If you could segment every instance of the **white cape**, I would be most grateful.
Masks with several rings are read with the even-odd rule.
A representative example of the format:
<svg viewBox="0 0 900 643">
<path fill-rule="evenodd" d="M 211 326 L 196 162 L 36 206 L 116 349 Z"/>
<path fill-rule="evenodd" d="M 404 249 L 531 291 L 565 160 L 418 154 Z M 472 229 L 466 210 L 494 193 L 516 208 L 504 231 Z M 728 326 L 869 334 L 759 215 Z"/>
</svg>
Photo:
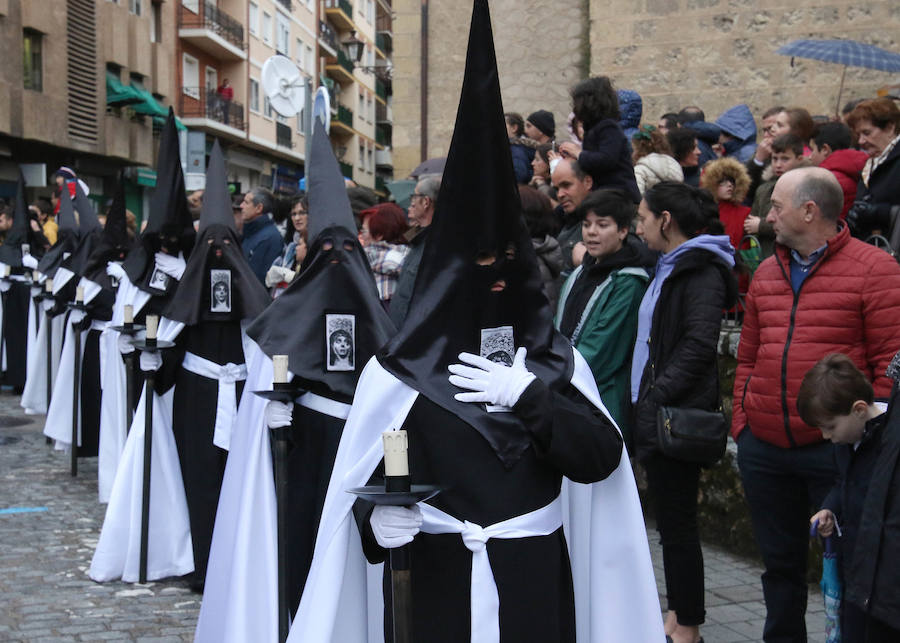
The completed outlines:
<svg viewBox="0 0 900 643">
<path fill-rule="evenodd" d="M 118 348 L 119 333 L 111 327 L 124 324 L 124 305 L 132 305 L 134 315 L 138 314 L 150 299 L 151 295 L 133 285 L 122 270 L 111 322 L 103 331 L 99 340 L 100 350 L 100 377 L 102 392 L 100 414 L 100 430 L 98 452 L 98 493 L 100 503 L 108 502 L 119 461 L 124 448 L 127 430 L 126 423 L 127 392 L 125 367 Z"/>
<path fill-rule="evenodd" d="M 29 329 L 32 325 L 32 318 L 36 322 L 40 320 L 34 341 L 29 338 L 27 369 L 26 381 L 21 400 L 21 405 L 25 410 L 26 414 L 46 414 L 48 410 L 47 399 L 47 340 L 48 328 L 52 328 L 51 369 L 51 383 L 56 382 L 65 320 L 65 314 L 50 318 L 41 307 L 38 318 L 34 314 L 29 314 Z"/>
<path fill-rule="evenodd" d="M 356 572 L 361 555 L 357 527 L 351 510 L 355 498 L 344 489 L 364 485 L 383 456 L 381 433 L 386 429 L 399 429 L 419 394 L 390 374 L 373 357 L 363 371 L 339 447 L 318 532 L 313 561 L 301 602 L 288 639 L 289 643 L 315 643 L 383 640 L 383 633 L 366 625 L 368 615 L 380 609 L 366 603 L 365 579 Z M 563 481 L 568 506 L 564 510 L 564 524 L 569 542 L 575 592 L 578 643 L 599 643 L 609 641 L 664 641 L 658 596 L 640 504 L 627 453 L 624 448 L 618 469 L 605 480 L 587 486 Z M 597 391 L 595 381 L 585 360 L 573 349 L 575 364 L 572 384 L 609 417 Z"/>
<path fill-rule="evenodd" d="M 75 360 L 75 332 L 69 316 L 65 323 L 65 335 L 56 378 L 54 382 L 50 406 L 48 410 L 44 431 L 45 435 L 55 440 L 55 449 L 68 451 L 71 446 L 74 396 Z M 82 278 L 78 284 L 84 288 L 84 303 L 88 303 L 98 295 L 101 289 L 97 284 Z M 80 331 L 80 337 L 78 361 L 79 367 L 79 386 L 82 382 L 81 371 L 83 363 L 85 340 L 89 330 Z M 77 418 L 77 444 L 81 446 L 81 412 Z M 107 322 L 95 322 L 91 326 L 95 328 L 105 326 Z M 80 386 L 78 393 L 80 405 Z"/>
<path fill-rule="evenodd" d="M 248 374 L 236 420 L 217 512 L 203 599 L 195 634 L 195 643 L 242 643 L 248 641 L 263 643 L 278 643 L 278 627 L 277 513 L 269 435 L 264 416 L 265 399 L 251 393 L 255 390 L 270 390 L 273 382 L 273 363 L 252 339 L 244 350 Z M 357 580 L 368 577 L 372 595 L 377 596 L 379 603 L 373 626 L 382 633 L 380 597 L 381 593 L 382 565 L 370 565 L 365 562 L 357 534 L 353 572 Z M 357 631 L 344 637 L 344 641 L 365 641 L 365 634 Z"/>
<path fill-rule="evenodd" d="M 172 430 L 172 406 L 174 389 L 170 389 L 164 396 L 152 394 L 153 416 L 147 581 L 190 573 L 194 569 L 188 512 L 179 460 Z M 138 404 L 115 477 L 98 543 L 88 573 L 93 580 L 101 582 L 118 579 L 136 583 L 139 579 L 140 542 L 142 511 L 145 407 L 148 394 L 146 386 Z M 160 323 L 158 339 L 172 341 L 182 330 L 183 324 L 163 318 Z"/>
</svg>

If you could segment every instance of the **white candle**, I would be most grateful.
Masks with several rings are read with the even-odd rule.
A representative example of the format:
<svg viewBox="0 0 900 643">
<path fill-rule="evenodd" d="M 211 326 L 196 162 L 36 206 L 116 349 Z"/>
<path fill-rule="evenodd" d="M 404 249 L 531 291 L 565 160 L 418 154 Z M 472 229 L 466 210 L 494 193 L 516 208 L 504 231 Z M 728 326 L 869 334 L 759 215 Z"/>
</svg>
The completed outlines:
<svg viewBox="0 0 900 643">
<path fill-rule="evenodd" d="M 288 382 L 287 374 L 288 368 L 288 355 L 274 355 L 273 357 L 274 375 L 273 382 L 277 384 L 286 383 Z"/>
<path fill-rule="evenodd" d="M 146 340 L 157 340 L 157 334 L 159 318 L 157 315 L 147 315 L 146 320 Z"/>
<path fill-rule="evenodd" d="M 53 279 L 51 278 L 47 278 L 45 282 L 45 291 L 48 293 L 52 293 L 53 287 Z"/>
<path fill-rule="evenodd" d="M 76 291 L 76 303 L 83 303 L 84 299 L 84 287 L 80 286 L 77 286 Z"/>
<path fill-rule="evenodd" d="M 385 476 L 409 476 L 408 455 L 408 445 L 407 432 L 404 430 L 399 430 L 393 431 L 389 430 L 382 433 L 385 456 L 384 458 L 385 468 Z"/>
<path fill-rule="evenodd" d="M 124 324 L 132 324 L 134 320 L 133 319 L 133 305 L 124 305 Z"/>
<path fill-rule="evenodd" d="M 6 267 L 5 265 L 5 270 L 4 275 L 5 277 L 9 277 L 11 274 L 11 266 L 7 265 Z"/>
<path fill-rule="evenodd" d="M 40 274 L 38 270 L 34 270 L 32 273 L 32 278 L 34 282 L 38 282 L 39 280 L 39 276 Z"/>
</svg>

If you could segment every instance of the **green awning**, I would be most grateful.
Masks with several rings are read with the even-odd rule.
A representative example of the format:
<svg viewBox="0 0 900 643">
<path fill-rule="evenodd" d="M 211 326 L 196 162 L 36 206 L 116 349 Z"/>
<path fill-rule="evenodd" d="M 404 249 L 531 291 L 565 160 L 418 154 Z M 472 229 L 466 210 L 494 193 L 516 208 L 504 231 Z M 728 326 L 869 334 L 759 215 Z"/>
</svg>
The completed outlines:
<svg viewBox="0 0 900 643">
<path fill-rule="evenodd" d="M 106 75 L 107 105 L 118 106 L 131 105 L 144 102 L 144 98 L 133 88 L 123 84 L 114 72 L 107 70 Z"/>
<path fill-rule="evenodd" d="M 139 83 L 132 81 L 131 85 L 131 89 L 141 96 L 142 102 L 133 106 L 134 111 L 138 113 L 154 116 L 161 116 L 164 120 L 168 114 L 168 110 L 160 105 L 153 95 L 148 91 Z"/>
</svg>

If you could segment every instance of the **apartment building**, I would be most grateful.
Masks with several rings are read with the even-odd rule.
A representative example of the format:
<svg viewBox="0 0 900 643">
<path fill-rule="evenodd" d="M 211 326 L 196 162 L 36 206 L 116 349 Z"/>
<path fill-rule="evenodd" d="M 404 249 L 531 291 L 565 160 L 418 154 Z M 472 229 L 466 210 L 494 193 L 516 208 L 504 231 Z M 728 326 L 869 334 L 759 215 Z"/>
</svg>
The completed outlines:
<svg viewBox="0 0 900 643">
<path fill-rule="evenodd" d="M 156 179 L 153 167 L 157 135 L 174 90 L 172 75 L 174 43 L 174 24 L 156 0 L 1 0 L 0 5 L 0 40 L 11 61 L 23 61 L 0 68 L 0 90 L 6 98 L 0 106 L 0 196 L 7 197 L 14 191 L 19 163 L 36 164 L 28 176 L 31 195 L 49 193 L 53 171 L 62 164 L 73 168 L 89 186 L 92 199 L 102 208 L 116 184 L 118 172 L 125 168 L 127 206 L 140 217 L 144 211 Z"/>
</svg>

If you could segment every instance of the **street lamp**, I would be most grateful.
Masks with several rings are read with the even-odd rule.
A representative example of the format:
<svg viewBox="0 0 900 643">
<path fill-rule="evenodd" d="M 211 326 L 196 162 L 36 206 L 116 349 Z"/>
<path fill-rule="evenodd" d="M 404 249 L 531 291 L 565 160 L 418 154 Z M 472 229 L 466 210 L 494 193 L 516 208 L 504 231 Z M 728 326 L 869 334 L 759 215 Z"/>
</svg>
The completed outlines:
<svg viewBox="0 0 900 643">
<path fill-rule="evenodd" d="M 392 66 L 386 64 L 369 66 L 360 64 L 365 46 L 365 42 L 357 38 L 356 31 L 350 33 L 350 38 L 342 43 L 345 49 L 347 55 L 354 67 L 364 73 L 368 73 L 376 75 L 380 79 L 389 81 L 391 77 Z"/>
</svg>

